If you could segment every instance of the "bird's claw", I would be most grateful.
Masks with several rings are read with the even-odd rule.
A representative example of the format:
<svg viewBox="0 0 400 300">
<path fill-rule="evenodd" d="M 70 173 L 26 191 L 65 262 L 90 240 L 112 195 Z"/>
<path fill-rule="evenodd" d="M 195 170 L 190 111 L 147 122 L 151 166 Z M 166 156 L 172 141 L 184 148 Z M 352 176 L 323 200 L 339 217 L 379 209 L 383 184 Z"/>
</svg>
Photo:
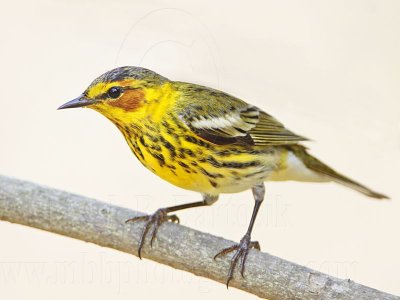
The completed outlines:
<svg viewBox="0 0 400 300">
<path fill-rule="evenodd" d="M 259 250 L 260 250 L 260 246 L 258 242 L 250 240 L 250 235 L 245 235 L 238 244 L 235 244 L 222 250 L 214 256 L 214 261 L 218 257 L 223 256 L 231 252 L 236 251 L 231 260 L 226 283 L 227 288 L 229 287 L 229 283 L 233 277 L 234 271 L 238 261 L 240 260 L 240 273 L 243 278 L 244 276 L 245 264 L 249 250 L 253 248 Z"/>
<path fill-rule="evenodd" d="M 159 226 L 166 221 L 169 221 L 175 223 L 179 223 L 179 218 L 175 215 L 168 215 L 167 209 L 161 208 L 156 211 L 152 214 L 141 216 L 131 218 L 125 221 L 125 223 L 135 222 L 140 221 L 146 221 L 140 237 L 138 249 L 138 256 L 140 259 L 142 258 L 141 253 L 145 240 L 147 234 L 151 226 L 152 226 L 150 245 L 152 247 L 154 239 L 156 237 Z"/>
</svg>

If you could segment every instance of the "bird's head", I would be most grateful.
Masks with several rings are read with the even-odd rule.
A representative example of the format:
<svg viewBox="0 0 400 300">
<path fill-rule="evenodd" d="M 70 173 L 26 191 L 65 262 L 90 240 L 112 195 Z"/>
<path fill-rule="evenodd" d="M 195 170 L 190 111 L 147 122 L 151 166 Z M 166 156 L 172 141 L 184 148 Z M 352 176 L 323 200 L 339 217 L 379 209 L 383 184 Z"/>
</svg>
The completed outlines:
<svg viewBox="0 0 400 300">
<path fill-rule="evenodd" d="M 62 105 L 58 109 L 74 108 L 79 107 L 87 107 L 98 111 L 110 119 L 114 119 L 119 115 L 130 113 L 140 114 L 140 112 L 145 110 L 147 105 L 157 98 L 162 86 L 170 80 L 148 69 L 137 67 L 126 66 L 117 68 L 107 72 L 95 79 L 85 91 L 78 97 Z"/>
</svg>

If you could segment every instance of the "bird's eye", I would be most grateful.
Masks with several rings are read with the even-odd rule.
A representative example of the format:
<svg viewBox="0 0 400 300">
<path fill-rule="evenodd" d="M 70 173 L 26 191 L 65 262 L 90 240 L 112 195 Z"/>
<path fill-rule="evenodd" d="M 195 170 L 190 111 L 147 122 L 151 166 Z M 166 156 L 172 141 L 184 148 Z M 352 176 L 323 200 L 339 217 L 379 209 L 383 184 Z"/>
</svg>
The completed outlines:
<svg viewBox="0 0 400 300">
<path fill-rule="evenodd" d="M 119 87 L 112 87 L 108 90 L 107 95 L 111 98 L 115 99 L 117 98 L 121 95 L 122 91 L 123 90 Z"/>
</svg>

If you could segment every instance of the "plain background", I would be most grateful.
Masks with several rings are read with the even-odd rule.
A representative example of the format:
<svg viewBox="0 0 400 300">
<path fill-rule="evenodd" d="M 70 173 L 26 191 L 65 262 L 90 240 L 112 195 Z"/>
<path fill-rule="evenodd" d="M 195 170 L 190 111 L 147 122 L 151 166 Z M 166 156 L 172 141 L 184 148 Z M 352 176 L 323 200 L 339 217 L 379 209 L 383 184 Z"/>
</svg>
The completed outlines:
<svg viewBox="0 0 400 300">
<path fill-rule="evenodd" d="M 2 3 L 0 14 L 0 85 L 0 173 L 79 193 L 142 211 L 151 212 L 157 208 L 200 199 L 197 194 L 174 187 L 151 174 L 134 158 L 118 130 L 107 120 L 95 112 L 85 109 L 57 111 L 59 105 L 79 95 L 95 77 L 108 70 L 120 65 L 138 65 L 150 68 L 171 79 L 195 82 L 223 90 L 261 107 L 284 123 L 288 128 L 313 140 L 307 144 L 315 155 L 345 174 L 391 197 L 392 201 L 378 202 L 336 184 L 272 183 L 267 185 L 267 198 L 256 223 L 253 238 L 259 240 L 264 251 L 342 278 L 348 278 L 391 293 L 400 294 L 399 190 L 400 110 L 400 1 L 248 1 L 244 2 L 224 1 L 125 1 L 17 1 Z M 163 297 L 202 299 L 209 297 L 251 299 L 255 297 L 231 288 L 228 292 L 223 285 L 129 255 L 64 237 L 17 225 L 1 222 L 0 287 L 4 299 L 131 299 Z M 247 227 L 253 205 L 251 192 L 223 196 L 214 206 L 179 213 L 183 224 L 237 241 L 241 238 Z"/>
</svg>

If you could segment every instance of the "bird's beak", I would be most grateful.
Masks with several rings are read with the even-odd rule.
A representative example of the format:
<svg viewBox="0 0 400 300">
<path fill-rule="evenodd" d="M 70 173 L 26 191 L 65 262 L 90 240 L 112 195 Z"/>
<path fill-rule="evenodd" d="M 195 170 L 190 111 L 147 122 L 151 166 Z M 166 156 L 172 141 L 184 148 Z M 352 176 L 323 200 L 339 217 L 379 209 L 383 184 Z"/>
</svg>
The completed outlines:
<svg viewBox="0 0 400 300">
<path fill-rule="evenodd" d="M 84 107 L 98 102 L 97 100 L 91 99 L 88 98 L 83 95 L 79 96 L 79 97 L 67 102 L 59 107 L 58 110 L 63 109 L 80 107 Z"/>
</svg>

